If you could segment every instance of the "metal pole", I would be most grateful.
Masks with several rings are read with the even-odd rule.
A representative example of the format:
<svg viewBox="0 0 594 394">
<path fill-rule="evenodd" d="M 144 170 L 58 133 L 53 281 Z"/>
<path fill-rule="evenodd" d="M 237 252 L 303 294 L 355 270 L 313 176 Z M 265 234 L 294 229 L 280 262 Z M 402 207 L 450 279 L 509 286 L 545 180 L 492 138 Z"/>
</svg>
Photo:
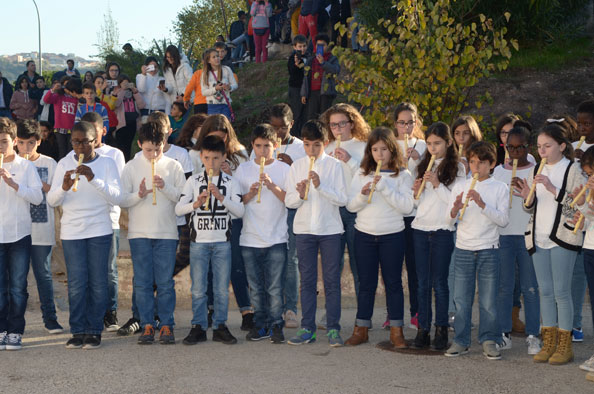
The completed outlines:
<svg viewBox="0 0 594 394">
<path fill-rule="evenodd" d="M 226 13 L 225 12 L 223 0 L 220 0 L 222 13 L 223 18 L 225 27 L 225 39 L 227 39 L 229 32 L 227 25 Z"/>
<path fill-rule="evenodd" d="M 35 6 L 37 14 L 38 20 L 38 42 L 39 46 L 38 55 L 40 71 L 40 75 L 42 75 L 43 69 L 42 61 L 41 42 L 41 36 L 40 17 L 38 7 L 35 0 L 32 0 Z"/>
</svg>

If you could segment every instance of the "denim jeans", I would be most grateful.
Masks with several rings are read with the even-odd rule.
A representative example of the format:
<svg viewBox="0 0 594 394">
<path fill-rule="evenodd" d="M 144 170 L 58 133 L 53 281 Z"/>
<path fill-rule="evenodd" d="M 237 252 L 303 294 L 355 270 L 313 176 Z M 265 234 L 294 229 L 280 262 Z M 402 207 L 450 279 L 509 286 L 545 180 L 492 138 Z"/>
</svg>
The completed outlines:
<svg viewBox="0 0 594 394">
<path fill-rule="evenodd" d="M 497 299 L 497 312 L 500 325 L 500 332 L 509 334 L 512 330 L 512 312 L 514 292 L 516 285 L 516 270 L 519 274 L 520 288 L 524 298 L 526 329 L 526 334 L 531 335 L 538 336 L 540 329 L 540 312 L 539 291 L 533 264 L 532 259 L 528 253 L 523 235 L 502 235 L 500 238 L 500 265 L 499 288 Z"/>
<path fill-rule="evenodd" d="M 54 293 L 51 268 L 52 246 L 50 245 L 32 245 L 31 250 L 31 265 L 35 278 L 41 307 L 42 315 L 44 323 L 57 320 L 56 311 L 54 300 Z"/>
<path fill-rule="evenodd" d="M 448 326 L 448 304 L 449 300 L 448 277 L 451 255 L 454 248 L 453 232 L 445 230 L 429 231 L 423 231 L 414 229 L 415 262 L 418 280 L 418 300 L 419 306 L 418 311 L 419 315 L 418 319 L 420 327 L 430 331 L 432 319 L 432 293 L 435 292 L 435 326 Z"/>
<path fill-rule="evenodd" d="M 301 280 L 300 288 L 302 311 L 302 319 L 301 324 L 302 328 L 316 331 L 315 318 L 317 306 L 318 250 L 321 255 L 323 281 L 326 301 L 327 330 L 334 329 L 340 330 L 341 300 L 340 273 L 340 234 L 326 235 L 296 234 L 296 244 Z"/>
<path fill-rule="evenodd" d="M 231 113 L 228 105 L 226 103 L 224 104 L 208 104 L 208 115 L 219 114 L 225 115 L 230 121 L 231 119 Z"/>
<path fill-rule="evenodd" d="M 341 275 L 344 265 L 344 257 L 345 247 L 348 246 L 349 263 L 353 277 L 355 292 L 358 296 L 360 286 L 357 268 L 357 259 L 355 251 L 356 248 L 355 243 L 355 226 L 356 213 L 351 213 L 344 207 L 340 207 L 339 210 L 345 232 L 341 236 L 341 256 L 340 269 Z"/>
<path fill-rule="evenodd" d="M 9 243 L 0 243 L 0 332 L 23 334 L 25 326 L 25 313 L 28 299 L 27 284 L 27 277 L 29 269 L 29 264 L 31 248 L 31 236 L 28 235 L 15 242 Z"/>
<path fill-rule="evenodd" d="M 450 259 L 450 263 L 448 275 L 449 300 L 448 309 L 448 314 L 455 314 L 456 310 L 453 298 L 454 298 L 455 283 L 454 272 L 455 250 L 456 252 L 455 246 L 454 248 Z M 456 243 L 456 238 L 457 234 L 454 230 L 453 235 L 454 247 Z"/>
<path fill-rule="evenodd" d="M 134 286 L 136 303 L 141 325 L 149 324 L 154 325 L 155 308 L 154 285 L 156 283 L 157 291 L 156 303 L 161 325 L 174 326 L 174 312 L 176 300 L 176 296 L 174 287 L 173 272 L 175 264 L 175 256 L 177 244 L 177 240 L 171 239 L 159 239 L 135 238 L 129 240 L 134 272 Z"/>
<path fill-rule="evenodd" d="M 231 282 L 238 307 L 241 312 L 248 311 L 252 309 L 247 277 L 243 258 L 241 248 L 239 244 L 239 240 L 243 225 L 242 219 L 232 219 L 231 236 Z"/>
<path fill-rule="evenodd" d="M 107 311 L 117 311 L 118 305 L 118 272 L 117 259 L 119 248 L 120 233 L 120 229 L 113 229 L 112 243 L 109 254 L 108 277 L 108 298 Z"/>
<path fill-rule="evenodd" d="M 77 240 L 62 240 L 68 279 L 68 292 L 70 316 L 69 321 L 71 334 L 83 334 L 100 335 L 103 329 L 103 318 L 106 310 L 107 296 L 108 259 L 112 240 L 112 234 Z"/>
<path fill-rule="evenodd" d="M 540 305 L 543 327 L 558 327 L 564 330 L 571 331 L 573 322 L 573 303 L 571 297 L 571 286 L 572 278 L 577 252 L 573 251 L 557 246 L 550 249 L 543 249 L 536 246 L 536 251 L 533 255 L 534 266 L 540 292 Z"/>
<path fill-rule="evenodd" d="M 404 217 L 405 227 L 404 233 L 405 239 L 405 243 L 404 247 L 405 255 L 404 255 L 407 274 L 411 317 L 415 316 L 418 311 L 418 301 L 417 297 L 418 291 L 418 281 L 417 276 L 415 254 L 412 224 L 412 221 L 416 218 L 411 216 L 412 217 Z"/>
<path fill-rule="evenodd" d="M 574 314 L 572 328 L 582 328 L 582 311 L 587 285 L 584 264 L 584 257 L 583 252 L 580 251 L 577 255 L 572 277 L 571 290 Z"/>
<path fill-rule="evenodd" d="M 457 344 L 467 347 L 471 344 L 471 329 L 472 307 L 475 295 L 475 286 L 478 281 L 479 305 L 479 330 L 478 337 L 480 344 L 488 340 L 497 341 L 501 338 L 497 316 L 497 293 L 499 285 L 499 249 L 487 249 L 472 251 L 455 248 L 456 255 L 454 264 L 455 288 L 454 300 L 456 311 L 454 324 L 455 332 L 454 340 Z"/>
<path fill-rule="evenodd" d="M 249 45 L 249 38 L 246 32 L 242 34 L 230 42 L 236 46 L 236 47 L 232 49 L 231 58 L 234 60 L 241 59 L 245 53 L 245 51 L 244 42 L 248 47 Z"/>
<path fill-rule="evenodd" d="M 190 247 L 190 274 L 192 281 L 191 291 L 192 299 L 192 307 L 193 317 L 191 323 L 193 325 L 200 325 L 204 329 L 208 328 L 207 315 L 207 298 L 206 294 L 207 286 L 207 279 L 210 265 L 212 267 L 213 279 L 214 306 L 213 325 L 215 328 L 222 324 L 226 324 L 228 311 L 230 271 L 231 271 L 231 245 L 229 242 L 199 243 L 191 242 Z"/>
<path fill-rule="evenodd" d="M 359 265 L 360 290 L 357 298 L 358 304 L 356 319 L 356 324 L 361 327 L 370 327 L 372 317 L 380 267 L 385 286 L 388 317 L 391 326 L 403 326 L 404 300 L 401 275 L 402 271 L 402 263 L 404 252 L 404 232 L 376 236 L 355 230 L 356 254 Z"/>
<path fill-rule="evenodd" d="M 269 327 L 283 324 L 282 310 L 283 302 L 283 289 L 282 285 L 287 256 L 287 243 L 280 243 L 267 248 L 263 248 L 241 247 L 244 262 L 250 289 L 250 297 L 252 301 L 254 309 L 254 317 L 256 327 Z"/>
<path fill-rule="evenodd" d="M 12 117 L 10 109 L 6 108 L 7 109 L 0 109 L 0 117 L 5 117 L 11 119 L 12 119 Z"/>
<path fill-rule="evenodd" d="M 287 218 L 288 226 L 288 249 L 286 263 L 283 280 L 283 293 L 284 297 L 283 312 L 291 310 L 297 314 L 297 306 L 299 295 L 299 272 L 296 248 L 296 238 L 293 229 L 293 225 L 296 209 L 288 209 L 288 214 Z"/>
<path fill-rule="evenodd" d="M 584 258 L 584 268 L 585 274 L 590 292 L 589 290 L 590 298 L 590 306 L 594 305 L 594 250 L 588 249 L 583 249 L 582 254 L 583 252 Z M 594 326 L 594 312 L 592 315 L 593 324 Z"/>
</svg>

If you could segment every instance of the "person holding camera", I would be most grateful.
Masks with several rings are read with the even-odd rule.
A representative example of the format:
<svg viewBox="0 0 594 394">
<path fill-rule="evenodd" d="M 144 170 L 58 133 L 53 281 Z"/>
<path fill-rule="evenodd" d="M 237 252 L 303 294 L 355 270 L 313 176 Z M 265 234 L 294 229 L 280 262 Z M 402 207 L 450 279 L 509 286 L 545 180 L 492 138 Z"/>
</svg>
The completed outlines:
<svg viewBox="0 0 594 394">
<path fill-rule="evenodd" d="M 217 114 L 224 114 L 229 120 L 234 121 L 235 117 L 231 105 L 231 98 L 230 93 L 238 88 L 238 84 L 232 71 L 229 67 L 221 65 L 221 60 L 216 49 L 212 48 L 206 50 L 203 56 L 203 68 L 201 76 L 201 89 L 202 93 L 206 99 L 208 115 Z"/>
<path fill-rule="evenodd" d="M 138 119 L 142 111 L 145 107 L 145 102 L 142 95 L 139 91 L 130 81 L 129 77 L 122 73 L 118 78 L 118 85 L 112 94 L 116 99 L 115 112 L 118 119 L 117 128 L 115 132 L 116 147 L 123 152 L 126 162 L 130 160 L 132 144 L 139 125 Z"/>
<path fill-rule="evenodd" d="M 155 111 L 160 111 L 169 114 L 170 108 L 167 94 L 168 90 L 165 84 L 165 78 L 159 75 L 159 65 L 157 59 L 154 57 L 150 56 L 145 60 L 145 64 L 141 68 L 141 74 L 137 74 L 136 79 L 136 85 L 146 104 L 146 106 L 142 113 L 144 124 L 144 117 Z"/>
</svg>

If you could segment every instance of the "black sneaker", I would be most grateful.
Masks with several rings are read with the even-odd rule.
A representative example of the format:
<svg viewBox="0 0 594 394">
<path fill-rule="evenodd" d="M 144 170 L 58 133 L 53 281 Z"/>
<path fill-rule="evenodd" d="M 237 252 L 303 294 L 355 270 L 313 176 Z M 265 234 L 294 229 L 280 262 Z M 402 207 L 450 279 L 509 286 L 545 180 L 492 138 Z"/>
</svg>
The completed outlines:
<svg viewBox="0 0 594 394">
<path fill-rule="evenodd" d="M 207 318 L 208 324 L 208 328 L 211 328 L 213 323 L 213 318 L 214 310 L 209 308 L 208 311 Z"/>
<path fill-rule="evenodd" d="M 107 332 L 113 332 L 118 331 L 119 327 L 117 317 L 117 312 L 115 311 L 107 311 L 104 316 L 104 324 Z"/>
<path fill-rule="evenodd" d="M 240 329 L 243 331 L 250 331 L 253 327 L 254 329 L 254 314 L 255 313 L 251 312 L 242 316 L 242 323 Z"/>
<path fill-rule="evenodd" d="M 96 349 L 100 347 L 101 345 L 101 335 L 85 335 L 85 337 L 83 343 L 83 349 L 87 350 Z"/>
<path fill-rule="evenodd" d="M 45 327 L 47 331 L 51 334 L 59 334 L 63 332 L 63 327 L 56 321 L 58 320 L 49 320 L 45 322 Z"/>
<path fill-rule="evenodd" d="M 271 334 L 270 330 L 269 329 L 264 327 L 260 328 L 257 327 L 253 327 L 248 333 L 245 338 L 248 340 L 254 341 L 258 341 L 263 339 L 270 338 Z"/>
<path fill-rule="evenodd" d="M 152 325 L 148 324 L 147 323 L 144 327 L 144 331 L 143 331 L 142 335 L 139 336 L 138 340 L 138 344 L 143 345 L 149 345 L 153 343 L 154 343 L 154 337 L 155 331 Z"/>
<path fill-rule="evenodd" d="M 141 322 L 133 317 L 132 316 L 119 330 L 118 328 L 117 335 L 120 336 L 129 336 L 140 332 L 141 330 L 140 323 Z"/>
<path fill-rule="evenodd" d="M 188 345 L 194 345 L 200 342 L 205 342 L 207 339 L 206 331 L 202 329 L 201 325 L 193 325 L 189 333 L 185 339 L 184 337 L 183 344 Z"/>
<path fill-rule="evenodd" d="M 221 342 L 225 344 L 233 344 L 237 343 L 237 339 L 231 334 L 227 326 L 226 326 L 222 324 L 218 326 L 218 328 L 213 330 L 213 335 L 212 340 L 217 342 Z"/>
<path fill-rule="evenodd" d="M 280 344 L 285 342 L 285 338 L 283 332 L 282 325 L 274 325 L 272 328 L 272 334 L 270 338 L 270 339 L 273 344 Z"/>
<path fill-rule="evenodd" d="M 67 349 L 78 349 L 82 348 L 84 340 L 84 334 L 74 334 L 72 338 L 71 339 L 67 341 L 66 346 Z"/>
</svg>

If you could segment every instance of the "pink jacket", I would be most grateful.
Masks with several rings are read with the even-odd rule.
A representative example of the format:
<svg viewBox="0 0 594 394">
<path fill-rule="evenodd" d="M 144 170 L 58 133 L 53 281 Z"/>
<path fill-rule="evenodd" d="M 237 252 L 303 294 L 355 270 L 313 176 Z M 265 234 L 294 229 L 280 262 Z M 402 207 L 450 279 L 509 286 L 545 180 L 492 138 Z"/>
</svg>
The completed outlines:
<svg viewBox="0 0 594 394">
<path fill-rule="evenodd" d="M 124 97 L 124 93 L 121 89 L 118 95 L 116 102 L 114 111 L 116 114 L 118 121 L 116 130 L 126 126 L 124 104 L 123 106 Z M 144 100 L 139 92 L 135 93 L 137 94 L 133 94 L 134 100 L 136 101 L 136 105 L 137 111 L 139 115 L 137 119 L 137 130 L 140 125 L 140 109 L 144 109 L 146 105 Z"/>
<path fill-rule="evenodd" d="M 55 120 L 54 129 L 62 129 L 71 130 L 74 125 L 76 112 L 78 103 L 78 99 L 66 94 L 60 95 L 49 90 L 44 96 L 43 101 L 47 104 L 54 104 L 54 110 Z"/>
<path fill-rule="evenodd" d="M 34 100 L 29 97 L 28 91 L 17 90 L 13 94 L 12 98 L 10 102 L 10 108 L 13 112 L 17 119 L 34 119 L 37 110 L 38 104 L 37 100 Z"/>
</svg>

